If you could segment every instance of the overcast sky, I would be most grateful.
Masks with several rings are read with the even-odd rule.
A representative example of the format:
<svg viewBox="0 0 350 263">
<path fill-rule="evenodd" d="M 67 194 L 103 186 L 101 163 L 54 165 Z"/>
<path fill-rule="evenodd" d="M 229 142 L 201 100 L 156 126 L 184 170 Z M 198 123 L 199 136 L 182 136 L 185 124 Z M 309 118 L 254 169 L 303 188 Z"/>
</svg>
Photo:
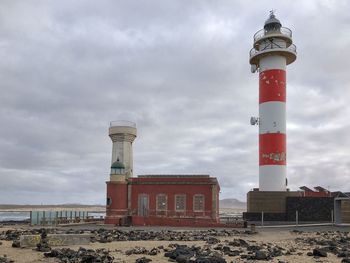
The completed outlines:
<svg viewBox="0 0 350 263">
<path fill-rule="evenodd" d="M 258 74 L 250 73 L 249 56 L 253 34 L 262 27 L 271 9 L 275 9 L 277 18 L 287 27 L 293 30 L 293 40 L 297 47 L 298 58 L 287 70 L 287 172 L 291 191 L 303 185 L 311 187 L 319 185 L 335 190 L 350 191 L 350 139 L 349 135 L 350 97 L 350 1 L 335 0 L 251 1 L 240 0 L 212 1 L 153 1 L 149 0 L 121 1 L 72 1 L 0 0 L 0 203 L 36 204 L 69 203 L 105 203 L 105 181 L 109 179 L 112 143 L 108 135 L 109 122 L 113 120 L 129 120 L 137 123 L 138 136 L 134 143 L 134 174 L 202 173 L 217 177 L 221 186 L 221 198 L 236 198 L 245 201 L 247 191 L 258 186 L 258 128 L 249 124 L 250 116 L 258 116 Z"/>
</svg>

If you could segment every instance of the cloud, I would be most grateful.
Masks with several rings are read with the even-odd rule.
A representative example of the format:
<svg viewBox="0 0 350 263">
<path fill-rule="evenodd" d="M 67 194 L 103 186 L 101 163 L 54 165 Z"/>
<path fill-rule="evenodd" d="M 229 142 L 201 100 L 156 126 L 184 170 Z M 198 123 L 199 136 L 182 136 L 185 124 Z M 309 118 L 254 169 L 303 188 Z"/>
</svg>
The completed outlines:
<svg viewBox="0 0 350 263">
<path fill-rule="evenodd" d="M 167 173 L 205 173 L 217 177 L 222 186 L 221 197 L 235 197 L 244 200 L 246 192 L 258 185 L 258 130 L 249 125 L 249 118 L 258 114 L 258 75 L 250 73 L 248 58 L 254 33 L 262 27 L 270 8 L 274 8 L 283 25 L 292 28 L 295 43 L 298 48 L 298 59 L 288 70 L 287 120 L 288 124 L 288 175 L 290 187 L 294 190 L 303 185 L 321 185 L 336 190 L 348 190 L 349 163 L 347 159 L 349 146 L 347 117 L 350 110 L 348 104 L 350 79 L 347 70 L 349 66 L 349 21 L 347 1 L 303 1 L 284 2 L 262 1 L 253 4 L 246 1 L 173 1 L 98 1 L 31 1 L 3 1 L 0 5 L 0 79 L 1 83 L 0 106 L 0 203 L 55 203 L 70 202 L 105 203 L 105 182 L 108 178 L 111 153 L 111 142 L 107 135 L 109 121 L 120 119 L 135 121 L 138 127 L 138 137 L 134 144 L 134 169 L 136 174 Z"/>
</svg>

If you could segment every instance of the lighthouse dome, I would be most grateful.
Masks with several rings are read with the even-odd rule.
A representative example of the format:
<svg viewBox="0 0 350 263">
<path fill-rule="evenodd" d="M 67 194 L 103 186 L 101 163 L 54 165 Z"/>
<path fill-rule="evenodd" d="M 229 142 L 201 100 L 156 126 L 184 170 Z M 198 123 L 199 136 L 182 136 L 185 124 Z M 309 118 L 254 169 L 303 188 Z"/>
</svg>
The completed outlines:
<svg viewBox="0 0 350 263">
<path fill-rule="evenodd" d="M 277 30 L 281 28 L 282 26 L 281 22 L 276 18 L 273 12 L 271 12 L 269 18 L 265 21 L 264 28 L 266 30 Z"/>
</svg>

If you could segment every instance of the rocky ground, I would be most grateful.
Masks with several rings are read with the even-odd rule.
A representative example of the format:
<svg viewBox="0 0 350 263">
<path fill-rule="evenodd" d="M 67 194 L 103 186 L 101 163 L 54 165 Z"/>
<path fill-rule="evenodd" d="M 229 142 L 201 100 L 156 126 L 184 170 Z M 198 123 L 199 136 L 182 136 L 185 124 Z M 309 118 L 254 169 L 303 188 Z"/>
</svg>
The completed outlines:
<svg viewBox="0 0 350 263">
<path fill-rule="evenodd" d="M 101 229 L 19 229 L 0 229 L 0 263 L 5 262 L 100 262 L 136 262 L 141 263 L 148 262 L 211 263 L 238 262 L 259 262 L 263 261 L 276 262 L 350 262 L 350 235 L 348 231 L 320 231 L 312 232 L 306 231 L 277 229 L 271 230 L 259 230 L 255 233 L 250 231 L 230 229 L 222 230 L 215 229 L 182 231 L 176 230 L 161 230 L 147 229 L 141 230 Z M 51 248 L 46 244 L 46 235 L 52 233 L 85 233 L 92 234 L 91 245 L 80 247 L 79 246 Z M 21 234 L 41 234 L 41 241 L 35 249 L 24 249 L 18 248 L 18 240 Z"/>
</svg>

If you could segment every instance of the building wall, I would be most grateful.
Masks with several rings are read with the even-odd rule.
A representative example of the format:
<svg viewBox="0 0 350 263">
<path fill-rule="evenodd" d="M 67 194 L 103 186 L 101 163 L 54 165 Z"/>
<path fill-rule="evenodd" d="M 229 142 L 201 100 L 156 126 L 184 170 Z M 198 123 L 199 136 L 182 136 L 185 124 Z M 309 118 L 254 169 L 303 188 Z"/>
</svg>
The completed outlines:
<svg viewBox="0 0 350 263">
<path fill-rule="evenodd" d="M 155 184 L 148 184 L 146 185 L 142 184 L 132 185 L 131 204 L 131 209 L 132 215 L 138 215 L 138 209 L 139 195 L 143 194 L 148 195 L 149 201 L 149 207 L 148 216 L 156 216 L 179 217 L 190 217 L 194 216 L 199 217 L 212 217 L 212 208 L 213 204 L 212 195 L 212 189 L 211 185 L 185 185 L 181 184 L 165 184 L 161 185 Z M 193 212 L 193 197 L 197 194 L 204 194 L 204 211 L 200 212 Z M 165 194 L 167 197 L 167 211 L 165 212 L 156 211 L 156 199 L 158 194 Z M 186 206 L 185 211 L 175 211 L 175 195 L 179 195 L 181 194 L 186 195 Z"/>
<path fill-rule="evenodd" d="M 286 198 L 289 196 L 299 196 L 301 192 L 279 191 L 250 191 L 247 195 L 247 213 L 262 213 L 260 212 L 268 213 L 286 213 Z"/>
<path fill-rule="evenodd" d="M 348 200 L 343 200 L 341 203 L 341 211 L 342 223 L 350 223 L 350 200 L 346 201 Z"/>
<path fill-rule="evenodd" d="M 332 218 L 332 211 L 334 208 L 334 197 L 287 197 L 286 204 L 286 217 L 288 221 L 295 221 L 296 217 L 296 211 L 298 211 L 298 221 L 312 221 L 321 222 L 319 221 L 331 222 Z"/>
<path fill-rule="evenodd" d="M 107 207 L 106 223 L 111 224 L 128 225 L 129 223 L 135 225 L 157 225 L 180 226 L 219 226 L 219 196 L 220 188 L 216 179 L 208 176 L 201 177 L 195 176 L 183 177 L 185 176 L 139 176 L 141 177 L 127 179 L 124 183 L 115 181 L 111 182 L 107 182 L 107 198 L 111 198 L 112 202 Z M 175 210 L 175 204 L 176 195 L 186 195 L 185 210 Z M 201 195 L 204 197 L 204 208 L 199 211 L 194 211 L 194 196 Z M 157 210 L 157 194 L 162 194 L 166 195 L 167 208 L 161 210 Z M 148 198 L 139 199 L 140 196 Z"/>
</svg>

